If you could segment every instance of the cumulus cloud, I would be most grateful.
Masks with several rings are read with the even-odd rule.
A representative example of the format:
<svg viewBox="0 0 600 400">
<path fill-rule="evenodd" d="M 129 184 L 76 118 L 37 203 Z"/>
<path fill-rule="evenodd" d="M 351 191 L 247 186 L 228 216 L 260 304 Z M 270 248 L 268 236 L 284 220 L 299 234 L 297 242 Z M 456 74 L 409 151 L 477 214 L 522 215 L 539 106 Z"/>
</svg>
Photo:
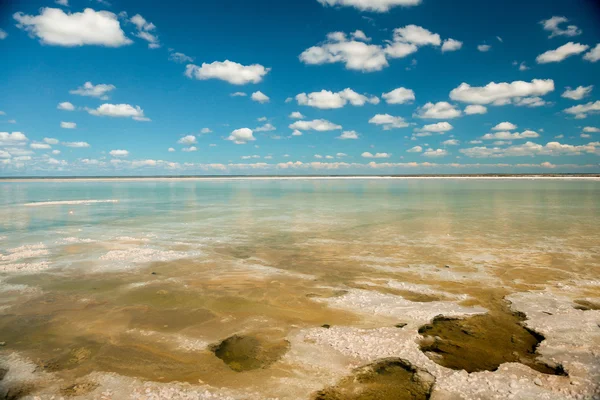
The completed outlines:
<svg viewBox="0 0 600 400">
<path fill-rule="evenodd" d="M 551 63 L 556 62 L 560 62 L 569 57 L 585 52 L 589 47 L 589 46 L 578 43 L 570 42 L 554 50 L 550 50 L 545 52 L 541 54 L 536 58 L 536 62 L 539 64 Z"/>
<path fill-rule="evenodd" d="M 401 87 L 391 91 L 387 93 L 382 93 L 382 98 L 389 104 L 403 104 L 412 102 L 416 99 L 415 94 L 413 90 Z"/>
<path fill-rule="evenodd" d="M 600 44 L 597 44 L 594 48 L 584 55 L 583 59 L 592 62 L 597 62 L 600 58 Z"/>
<path fill-rule="evenodd" d="M 598 133 L 600 132 L 600 128 L 595 127 L 591 127 L 587 126 L 583 128 L 584 133 L 585 132 L 592 133 Z"/>
<path fill-rule="evenodd" d="M 355 35 L 350 38 L 343 32 L 333 32 L 328 34 L 326 41 L 316 46 L 311 47 L 300 54 L 299 59 L 306 64 L 317 65 L 332 63 L 344 63 L 346 69 L 367 72 L 379 71 L 388 66 L 388 59 L 403 58 L 418 51 L 419 47 L 429 45 L 437 47 L 442 45 L 441 36 L 417 25 L 408 25 L 404 27 L 395 29 L 392 41 L 387 41 L 382 45 L 369 44 L 361 40 L 357 40 Z M 446 48 L 456 46 L 453 40 Z"/>
<path fill-rule="evenodd" d="M 365 42 L 371 41 L 371 38 L 367 37 L 365 33 L 364 32 L 360 30 L 357 30 L 351 34 L 352 38 L 358 40 L 367 41 Z"/>
<path fill-rule="evenodd" d="M 11 132 L 13 133 L 5 132 L 0 132 L 0 145 L 21 145 L 25 144 L 28 140 L 25 134 L 21 132 Z"/>
<path fill-rule="evenodd" d="M 517 126 L 509 122 L 501 122 L 492 128 L 492 130 L 497 131 L 508 131 L 517 129 Z"/>
<path fill-rule="evenodd" d="M 301 131 L 312 130 L 323 132 L 321 131 L 329 131 L 338 130 L 342 129 L 342 126 L 338 125 L 326 120 L 322 119 L 317 119 L 310 121 L 297 121 L 290 125 L 289 124 L 289 129 Z"/>
<path fill-rule="evenodd" d="M 84 96 L 95 97 L 100 98 L 104 100 L 108 99 L 107 93 L 117 88 L 111 84 L 102 84 L 94 85 L 90 82 L 85 82 L 84 85 L 74 90 L 70 90 L 69 93 L 72 94 Z"/>
<path fill-rule="evenodd" d="M 520 81 L 496 83 L 492 82 L 482 87 L 473 87 L 466 83 L 463 83 L 450 92 L 450 99 L 466 103 L 484 105 L 488 104 L 499 105 L 511 104 L 512 102 L 524 97 L 539 96 L 543 96 L 550 92 L 554 91 L 555 88 L 553 79 L 541 80 L 543 79 L 534 79 L 530 82 Z"/>
<path fill-rule="evenodd" d="M 459 117 L 462 115 L 462 112 L 453 105 L 447 102 L 441 102 L 435 103 L 428 102 L 422 107 L 418 109 L 414 116 L 419 118 L 426 119 L 451 119 Z"/>
<path fill-rule="evenodd" d="M 173 147 L 169 147 L 171 148 L 168 148 L 168 152 L 175 152 L 176 151 Z"/>
<path fill-rule="evenodd" d="M 184 63 L 188 62 L 190 63 L 194 61 L 194 58 L 186 55 L 186 54 L 179 52 L 172 51 L 172 49 L 170 49 L 169 53 L 169 60 L 178 63 Z"/>
<path fill-rule="evenodd" d="M 75 106 L 72 103 L 68 102 L 62 102 L 58 104 L 57 109 L 62 110 L 69 111 L 73 111 L 75 110 Z"/>
<path fill-rule="evenodd" d="M 187 147 L 180 149 L 184 152 L 193 152 L 197 151 L 197 147 L 195 146 L 189 146 L 191 147 Z"/>
<path fill-rule="evenodd" d="M 96 11 L 88 7 L 83 12 L 71 13 L 66 13 L 60 9 L 52 8 L 42 8 L 39 15 L 35 16 L 18 12 L 13 15 L 14 19 L 18 22 L 17 27 L 27 31 L 32 36 L 38 37 L 43 44 L 72 47 L 74 46 L 93 45 L 112 47 L 118 47 L 131 44 L 131 40 L 125 36 L 117 16 L 113 13 L 106 11 Z"/>
<path fill-rule="evenodd" d="M 491 46 L 486 44 L 482 44 L 477 46 L 478 51 L 483 52 L 488 52 L 491 48 Z"/>
<path fill-rule="evenodd" d="M 543 26 L 544 30 L 551 32 L 549 39 L 558 36 L 565 36 L 572 37 L 580 35 L 582 32 L 577 26 L 573 25 L 568 25 L 565 30 L 559 26 L 569 21 L 566 17 L 562 16 L 554 16 L 551 18 L 540 22 Z"/>
<path fill-rule="evenodd" d="M 60 142 L 57 139 L 53 138 L 44 138 L 43 141 L 48 144 L 51 145 L 56 145 Z"/>
<path fill-rule="evenodd" d="M 415 6 L 421 4 L 422 0 L 316 0 L 324 6 L 350 6 L 358 9 L 362 11 L 381 12 L 388 12 L 392 7 L 403 6 L 405 7 L 410 6 Z"/>
<path fill-rule="evenodd" d="M 245 144 L 249 141 L 253 141 L 256 140 L 253 135 L 253 131 L 251 129 L 247 128 L 240 128 L 242 129 L 237 129 L 231 132 L 230 136 L 226 139 L 232 141 L 236 144 Z"/>
<path fill-rule="evenodd" d="M 443 142 L 442 143 L 443 145 L 448 146 L 456 146 L 460 144 L 459 140 L 455 139 L 450 139 Z"/>
<path fill-rule="evenodd" d="M 369 152 L 364 152 L 360 155 L 364 158 L 388 158 L 392 155 L 388 153 L 379 153 L 373 154 Z"/>
<path fill-rule="evenodd" d="M 567 108 L 563 111 L 569 114 L 575 115 L 575 118 L 580 119 L 586 118 L 589 113 L 596 113 L 600 112 L 600 100 L 595 102 L 590 102 L 586 104 L 583 104 Z"/>
<path fill-rule="evenodd" d="M 51 147 L 49 144 L 45 143 L 32 143 L 31 145 L 30 143 L 30 148 L 38 150 L 44 150 L 51 149 Z"/>
<path fill-rule="evenodd" d="M 349 88 L 347 88 L 339 92 L 335 92 L 324 90 L 319 91 L 321 92 L 303 93 L 298 94 L 295 98 L 298 104 L 322 109 L 335 109 L 344 107 L 348 103 L 355 106 L 362 106 L 367 103 L 374 104 L 378 104 L 380 99 L 375 96 L 370 97 L 358 93 Z"/>
<path fill-rule="evenodd" d="M 546 101 L 539 97 L 526 97 L 522 98 L 516 99 L 512 102 L 515 106 L 536 107 L 540 107 L 546 105 L 547 103 Z"/>
<path fill-rule="evenodd" d="M 442 157 L 447 155 L 448 153 L 446 150 L 442 149 L 427 149 L 426 151 L 422 153 L 423 156 L 428 157 L 433 157 L 431 158 L 438 157 Z"/>
<path fill-rule="evenodd" d="M 86 142 L 63 142 L 62 145 L 73 148 L 87 148 L 91 146 Z"/>
<path fill-rule="evenodd" d="M 110 150 L 109 154 L 114 157 L 126 157 L 129 155 L 129 151 L 120 149 Z"/>
<path fill-rule="evenodd" d="M 456 51 L 461 49 L 463 45 L 463 42 L 453 39 L 445 39 L 443 43 L 441 50 L 443 52 L 447 52 Z"/>
<path fill-rule="evenodd" d="M 203 128 L 202 128 L 200 132 L 203 134 L 213 133 L 211 132 L 213 131 L 209 128 L 205 128 L 207 127 Z"/>
<path fill-rule="evenodd" d="M 275 131 L 276 129 L 272 124 L 268 123 L 264 125 L 255 129 L 256 132 L 264 132 Z"/>
<path fill-rule="evenodd" d="M 189 145 L 197 143 L 197 139 L 196 136 L 192 135 L 186 135 L 177 141 L 178 144 Z"/>
<path fill-rule="evenodd" d="M 68 129 L 75 129 L 77 125 L 73 122 L 61 122 L 60 125 L 61 128 Z"/>
<path fill-rule="evenodd" d="M 357 132 L 352 130 L 353 131 L 343 131 L 341 135 L 337 137 L 337 139 L 346 140 L 354 140 L 359 138 L 359 136 Z"/>
<path fill-rule="evenodd" d="M 7 32 L 2 29 L 0 29 L 0 40 L 4 40 L 8 35 Z"/>
<path fill-rule="evenodd" d="M 159 48 L 160 46 L 159 41 L 157 36 L 151 32 L 155 30 L 156 26 L 152 23 L 146 21 L 140 14 L 135 14 L 129 21 L 136 25 L 138 31 L 136 36 L 148 42 L 148 47 L 152 49 Z"/>
<path fill-rule="evenodd" d="M 150 118 L 145 117 L 144 112 L 139 106 L 134 106 L 127 104 L 111 104 L 105 103 L 100 106 L 96 109 L 87 109 L 88 113 L 92 115 L 98 116 L 119 117 L 129 118 L 130 117 L 137 121 L 150 121 Z"/>
<path fill-rule="evenodd" d="M 524 156 L 547 155 L 559 156 L 560 155 L 578 155 L 586 153 L 591 154 L 600 154 L 600 142 L 589 143 L 586 145 L 578 145 L 562 144 L 558 142 L 550 142 L 545 145 L 542 145 L 531 142 L 527 142 L 524 144 L 503 148 L 497 147 L 489 148 L 485 146 L 469 148 L 458 150 L 464 155 L 471 158 L 489 158 L 512 157 Z"/>
<path fill-rule="evenodd" d="M 412 153 L 419 153 L 423 151 L 423 148 L 420 146 L 415 146 L 410 149 L 407 150 L 407 152 Z"/>
<path fill-rule="evenodd" d="M 501 131 L 492 133 L 485 134 L 481 139 L 488 140 L 512 140 L 532 138 L 536 138 L 540 136 L 536 131 L 526 130 L 520 133 L 518 132 Z"/>
<path fill-rule="evenodd" d="M 390 130 L 396 128 L 404 128 L 410 126 L 402 117 L 394 116 L 387 114 L 377 114 L 368 121 L 369 123 L 382 126 L 384 130 Z"/>
<path fill-rule="evenodd" d="M 453 127 L 450 123 L 446 122 L 438 122 L 440 123 L 430 124 L 426 125 L 416 131 L 427 132 L 431 132 L 442 133 L 447 132 L 453 129 Z"/>
<path fill-rule="evenodd" d="M 242 85 L 250 83 L 258 83 L 262 81 L 264 76 L 268 74 L 271 68 L 266 68 L 259 64 L 255 64 L 246 66 L 227 60 L 223 62 L 203 63 L 200 67 L 190 63 L 186 67 L 185 75 L 190 78 L 194 78 L 199 80 L 216 79 L 223 80 L 236 85 Z"/>
<path fill-rule="evenodd" d="M 580 86 L 575 89 L 571 89 L 570 87 L 567 87 L 565 91 L 561 96 L 561 97 L 566 98 L 573 100 L 580 100 L 590 95 L 593 89 L 593 85 L 590 85 L 590 86 L 583 87 L 585 86 Z"/>
<path fill-rule="evenodd" d="M 229 95 L 232 97 L 245 97 L 248 95 L 244 92 L 236 92 Z"/>
<path fill-rule="evenodd" d="M 301 113 L 296 111 L 297 112 L 292 112 L 289 116 L 289 118 L 294 119 L 304 119 L 305 117 Z"/>
<path fill-rule="evenodd" d="M 266 95 L 260 91 L 255 91 L 257 92 L 252 93 L 251 98 L 253 101 L 258 102 L 262 104 L 266 103 L 270 101 L 270 98 Z"/>
<path fill-rule="evenodd" d="M 468 105 L 465 109 L 464 111 L 466 115 L 485 114 L 487 113 L 487 109 L 485 106 L 479 105 Z"/>
</svg>

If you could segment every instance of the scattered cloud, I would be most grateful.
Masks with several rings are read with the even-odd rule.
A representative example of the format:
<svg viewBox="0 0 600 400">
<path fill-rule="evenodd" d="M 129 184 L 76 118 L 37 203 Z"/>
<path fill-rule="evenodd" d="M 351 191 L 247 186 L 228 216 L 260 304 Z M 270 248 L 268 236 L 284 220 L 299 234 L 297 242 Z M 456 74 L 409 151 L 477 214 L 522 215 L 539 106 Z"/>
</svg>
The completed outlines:
<svg viewBox="0 0 600 400">
<path fill-rule="evenodd" d="M 92 115 L 98 116 L 119 117 L 129 118 L 130 117 L 137 121 L 150 121 L 150 118 L 145 117 L 144 112 L 139 106 L 134 106 L 127 104 L 111 104 L 105 103 L 100 106 L 96 109 L 87 109 L 88 113 Z"/>
<path fill-rule="evenodd" d="M 96 11 L 87 7 L 83 12 L 71 13 L 66 13 L 60 9 L 54 8 L 42 8 L 39 15 L 34 16 L 18 12 L 13 15 L 14 19 L 18 22 L 17 27 L 27 31 L 33 36 L 38 37 L 43 44 L 70 47 L 88 45 L 96 45 L 110 47 L 118 47 L 132 44 L 132 40 L 126 37 L 121 27 L 117 15 L 107 11 Z"/>
<path fill-rule="evenodd" d="M 405 7 L 414 6 L 421 4 L 422 0 L 316 0 L 324 6 L 350 6 L 358 9 L 362 11 L 381 12 L 386 12 L 394 7 L 401 6 Z"/>
<path fill-rule="evenodd" d="M 232 97 L 245 97 L 248 95 L 244 92 L 236 92 L 229 95 Z"/>
<path fill-rule="evenodd" d="M 401 87 L 391 91 L 387 93 L 382 93 L 382 98 L 389 104 L 403 104 L 410 103 L 416 99 L 415 94 L 413 90 Z"/>
<path fill-rule="evenodd" d="M 359 138 L 359 136 L 357 132 L 352 130 L 353 131 L 343 131 L 341 135 L 337 137 L 337 139 L 346 140 L 354 140 Z"/>
<path fill-rule="evenodd" d="M 62 110 L 69 111 L 73 111 L 75 110 L 75 106 L 72 103 L 68 102 L 62 102 L 58 104 L 57 109 Z"/>
<path fill-rule="evenodd" d="M 193 64 L 187 64 L 185 74 L 188 78 L 194 78 L 199 80 L 216 79 L 223 80 L 235 85 L 244 85 L 250 83 L 259 83 L 263 80 L 264 76 L 268 74 L 271 68 L 266 68 L 259 64 L 255 64 L 247 66 L 227 60 L 223 62 L 203 63 L 201 67 Z"/>
<path fill-rule="evenodd" d="M 415 146 L 407 150 L 407 152 L 412 153 L 421 153 L 423 150 L 424 149 L 420 146 Z"/>
<path fill-rule="evenodd" d="M 190 147 L 185 147 L 180 150 L 183 152 L 194 152 L 198 150 L 196 146 L 188 146 Z"/>
<path fill-rule="evenodd" d="M 435 149 L 437 150 L 431 149 L 427 149 L 426 151 L 421 154 L 426 157 L 431 157 L 433 158 L 438 157 L 442 157 L 447 155 L 448 153 L 446 150 L 442 149 Z"/>
<path fill-rule="evenodd" d="M 427 132 L 444 133 L 449 131 L 453 129 L 453 127 L 450 123 L 446 122 L 440 122 L 438 123 L 425 125 L 420 129 L 416 130 L 422 132 Z"/>
<path fill-rule="evenodd" d="M 227 140 L 233 141 L 236 144 L 245 144 L 249 141 L 252 141 L 256 140 L 253 135 L 253 131 L 251 129 L 247 128 L 241 128 L 233 131 L 231 133 Z"/>
<path fill-rule="evenodd" d="M 418 109 L 414 116 L 418 118 L 427 119 L 451 119 L 459 117 L 462 115 L 462 112 L 453 105 L 447 102 L 441 102 L 435 103 L 428 102 L 422 107 Z"/>
<path fill-rule="evenodd" d="M 294 119 L 304 119 L 305 117 L 304 115 L 299 112 L 295 111 L 297 112 L 294 112 L 290 113 L 289 118 Z"/>
<path fill-rule="evenodd" d="M 316 119 L 311 121 L 297 121 L 290 125 L 289 124 L 289 128 L 293 130 L 303 131 L 310 130 L 321 131 L 319 132 L 326 131 L 341 130 L 342 126 L 338 125 L 326 120 L 322 119 Z"/>
<path fill-rule="evenodd" d="M 560 62 L 569 57 L 580 54 L 586 51 L 590 47 L 579 43 L 570 42 L 554 50 L 550 50 L 545 52 L 541 54 L 536 58 L 536 62 L 540 64 Z"/>
<path fill-rule="evenodd" d="M 206 134 L 214 132 L 209 128 L 205 127 L 200 130 L 200 133 L 205 134 Z"/>
<path fill-rule="evenodd" d="M 176 151 L 173 147 L 169 147 L 171 148 L 168 148 L 168 152 L 175 152 Z"/>
<path fill-rule="evenodd" d="M 360 155 L 364 158 L 388 158 L 392 155 L 388 153 L 377 153 L 373 154 L 369 152 L 364 152 Z"/>
<path fill-rule="evenodd" d="M 194 58 L 186 55 L 186 54 L 180 52 L 170 51 L 169 58 L 169 60 L 178 63 L 190 63 L 194 61 Z"/>
<path fill-rule="evenodd" d="M 463 42 L 453 39 L 445 39 L 443 43 L 441 50 L 444 54 L 444 52 L 449 52 L 456 51 L 461 49 L 463 45 Z"/>
<path fill-rule="evenodd" d="M 51 145 L 56 145 L 60 142 L 57 139 L 53 138 L 44 138 L 43 141 L 48 144 Z"/>
<path fill-rule="evenodd" d="M 404 118 L 387 114 L 377 114 L 368 121 L 369 123 L 382 126 L 384 130 L 389 130 L 397 128 L 404 128 L 409 126 L 409 123 L 404 120 Z"/>
<path fill-rule="evenodd" d="M 344 107 L 348 103 L 355 106 L 362 106 L 367 103 L 374 104 L 378 104 L 380 100 L 375 96 L 370 97 L 357 93 L 349 88 L 347 88 L 339 92 L 335 92 L 324 90 L 319 91 L 321 92 L 301 93 L 295 97 L 298 104 L 301 105 L 322 109 L 335 109 Z"/>
<path fill-rule="evenodd" d="M 255 129 L 256 132 L 264 132 L 275 131 L 276 129 L 272 124 L 268 123 L 264 125 Z"/>
<path fill-rule="evenodd" d="M 554 16 L 551 18 L 540 22 L 543 26 L 544 30 L 551 32 L 549 39 L 558 36 L 563 36 L 572 37 L 580 35 L 582 32 L 577 26 L 573 25 L 568 25 L 565 30 L 559 26 L 569 21 L 566 17 L 562 16 Z"/>
<path fill-rule="evenodd" d="M 30 146 L 30 148 L 37 150 L 44 150 L 51 149 L 51 147 L 49 144 L 45 143 L 31 143 Z"/>
<path fill-rule="evenodd" d="M 7 32 L 2 29 L 0 29 L 0 40 L 3 40 L 7 38 L 5 37 L 9 37 L 8 36 Z"/>
<path fill-rule="evenodd" d="M 23 145 L 29 140 L 26 135 L 21 132 L 11 132 L 13 133 L 5 132 L 0 132 L 0 145 L 4 146 L 9 145 Z"/>
<path fill-rule="evenodd" d="M 138 31 L 136 36 L 148 42 L 148 47 L 152 49 L 159 48 L 160 44 L 158 38 L 155 34 L 150 32 L 155 31 L 156 27 L 153 23 L 147 22 L 140 14 L 136 14 L 129 20 L 136 26 Z"/>
<path fill-rule="evenodd" d="M 575 89 L 571 89 L 570 87 L 566 87 L 566 88 L 565 92 L 561 95 L 561 97 L 566 98 L 573 100 L 580 100 L 590 95 L 592 91 L 594 86 L 590 84 L 590 86 L 583 87 L 585 86 L 580 86 Z"/>
<path fill-rule="evenodd" d="M 479 105 L 467 105 L 464 111 L 466 115 L 485 114 L 487 113 L 487 109 L 485 106 Z"/>
<path fill-rule="evenodd" d="M 520 81 L 496 83 L 492 82 L 482 87 L 473 87 L 466 83 L 463 83 L 449 93 L 452 100 L 466 103 L 484 105 L 491 104 L 499 106 L 513 103 L 513 102 L 525 97 L 538 96 L 542 96 L 555 90 L 553 79 L 534 79 L 530 82 Z"/>
<path fill-rule="evenodd" d="M 492 130 L 497 131 L 508 131 L 517 129 L 517 126 L 513 124 L 510 122 L 501 122 L 492 128 Z"/>
<path fill-rule="evenodd" d="M 443 145 L 448 146 L 456 146 L 460 144 L 460 141 L 456 139 L 450 139 L 443 142 L 442 143 Z"/>
<path fill-rule="evenodd" d="M 86 148 L 91 147 L 87 142 L 83 142 L 79 141 L 81 142 L 62 142 L 62 145 L 73 148 Z"/>
<path fill-rule="evenodd" d="M 75 129 L 77 125 L 73 122 L 61 122 L 60 125 L 61 128 L 68 129 Z"/>
<path fill-rule="evenodd" d="M 477 46 L 478 51 L 483 52 L 488 52 L 491 48 L 491 46 L 486 44 L 481 44 Z"/>
<path fill-rule="evenodd" d="M 584 133 L 585 132 L 592 133 L 600 133 L 600 128 L 595 127 L 591 127 L 587 126 L 583 128 Z"/>
<path fill-rule="evenodd" d="M 126 157 L 129 155 L 129 151 L 120 149 L 115 149 L 117 150 L 112 150 L 108 153 L 113 157 Z"/>
<path fill-rule="evenodd" d="M 257 92 L 252 93 L 251 98 L 253 101 L 258 102 L 262 104 L 266 103 L 270 101 L 270 98 L 266 95 L 260 91 L 255 91 Z"/>
<path fill-rule="evenodd" d="M 583 59 L 587 61 L 593 62 L 597 62 L 600 58 L 600 43 L 599 42 L 594 48 L 584 55 Z"/>
<path fill-rule="evenodd" d="M 82 96 L 86 96 L 100 98 L 104 100 L 108 99 L 107 94 L 117 88 L 111 84 L 102 84 L 94 85 L 90 82 L 85 82 L 84 85 L 74 90 L 70 90 L 68 93 Z"/>
<path fill-rule="evenodd" d="M 562 144 L 558 142 L 550 142 L 545 145 L 542 145 L 531 142 L 526 142 L 525 144 L 512 146 L 504 148 L 496 147 L 490 148 L 485 146 L 462 149 L 459 152 L 470 158 L 491 158 L 548 155 L 558 156 L 561 155 L 578 155 L 586 153 L 591 154 L 600 154 L 600 142 L 596 142 L 585 145 L 578 145 Z"/>
<path fill-rule="evenodd" d="M 197 143 L 197 139 L 196 136 L 192 135 L 186 135 L 177 141 L 178 144 L 189 145 Z"/>
<path fill-rule="evenodd" d="M 586 103 L 586 104 L 577 105 L 566 109 L 563 111 L 569 114 L 575 115 L 575 118 L 580 119 L 586 118 L 588 114 L 592 113 L 596 113 L 600 112 L 600 99 L 599 101 Z"/>
<path fill-rule="evenodd" d="M 527 130 L 520 133 L 518 132 L 501 131 L 492 133 L 485 134 L 481 139 L 486 140 L 514 140 L 532 138 L 536 138 L 540 136 L 536 131 Z"/>
</svg>

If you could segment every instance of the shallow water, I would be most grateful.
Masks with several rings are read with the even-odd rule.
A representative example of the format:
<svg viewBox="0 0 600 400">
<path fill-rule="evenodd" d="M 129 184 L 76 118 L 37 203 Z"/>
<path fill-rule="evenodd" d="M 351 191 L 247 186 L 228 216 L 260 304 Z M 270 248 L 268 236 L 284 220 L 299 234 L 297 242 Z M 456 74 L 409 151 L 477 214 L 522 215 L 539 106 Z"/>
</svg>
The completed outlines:
<svg viewBox="0 0 600 400">
<path fill-rule="evenodd" d="M 568 285 L 579 306 L 592 311 L 600 296 L 600 284 L 580 284 L 599 281 L 600 271 L 600 182 L 577 180 L 363 180 L 251 181 L 144 181 L 0 182 L 0 341 L 6 342 L 3 353 L 16 352 L 64 381 L 63 391 L 96 370 L 153 381 L 199 383 L 215 388 L 257 392 L 261 395 L 303 399 L 351 374 L 354 367 L 367 364 L 351 358 L 330 359 L 317 373 L 289 338 L 298 332 L 324 326 L 372 329 L 408 323 L 402 330 L 415 331 L 439 313 L 460 315 L 505 307 L 504 297 L 512 293 Z M 256 353 L 256 342 L 276 349 L 265 360 L 245 359 L 235 369 L 214 354 L 214 346 L 235 335 L 253 337 L 249 353 Z M 94 390 L 94 383 L 80 386 Z"/>
</svg>

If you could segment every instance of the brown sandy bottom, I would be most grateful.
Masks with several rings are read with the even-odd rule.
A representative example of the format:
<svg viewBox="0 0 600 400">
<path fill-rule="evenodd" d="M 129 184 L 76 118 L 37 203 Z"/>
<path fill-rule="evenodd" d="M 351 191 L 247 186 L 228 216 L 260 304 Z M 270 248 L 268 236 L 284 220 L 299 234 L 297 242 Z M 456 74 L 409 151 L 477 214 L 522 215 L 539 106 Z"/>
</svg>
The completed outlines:
<svg viewBox="0 0 600 400">
<path fill-rule="evenodd" d="M 524 327 L 524 316 L 512 312 L 503 298 L 512 293 L 544 288 L 553 281 L 580 276 L 591 280 L 595 272 L 577 266 L 577 273 L 564 266 L 562 255 L 540 261 L 554 268 L 533 271 L 501 261 L 485 269 L 474 263 L 461 262 L 460 247 L 448 255 L 448 247 L 429 249 L 374 244 L 367 253 L 363 244 L 316 242 L 307 248 L 301 245 L 289 246 L 286 238 L 274 238 L 271 245 L 251 244 L 236 247 L 216 246 L 210 257 L 220 262 L 185 260 L 155 263 L 132 271 L 92 274 L 52 272 L 4 278 L 4 283 L 38 288 L 39 292 L 14 296 L 0 295 L 1 305 L 9 306 L 0 316 L 0 341 L 5 342 L 2 355 L 13 351 L 35 362 L 38 372 L 52 373 L 61 383 L 57 396 L 84 396 L 99 389 L 89 375 L 101 371 L 153 382 L 201 384 L 217 389 L 281 394 L 287 380 L 307 381 L 300 390 L 305 398 L 326 399 L 427 399 L 433 386 L 426 370 L 401 358 L 359 360 L 343 357 L 335 361 L 341 366 L 319 373 L 287 356 L 293 348 L 287 338 L 296 331 L 321 327 L 353 327 L 372 329 L 383 327 L 415 331 L 421 326 L 421 350 L 436 363 L 446 368 L 469 371 L 495 371 L 502 363 L 518 362 L 545 374 L 562 374 L 561 366 L 538 361 L 538 346 L 544 337 Z M 357 289 L 392 296 L 412 302 L 417 310 L 440 301 L 463 306 L 481 306 L 489 310 L 488 314 L 459 319 L 437 318 L 417 323 L 408 316 L 364 315 L 360 309 L 332 309 L 324 299 L 342 298 Z M 589 287 L 574 294 L 572 309 L 587 313 L 597 310 L 597 302 L 588 299 L 600 298 L 598 287 Z M 6 399 L 17 399 L 44 389 L 48 382 L 7 386 L 0 380 Z M 386 284 L 391 280 L 409 285 L 401 288 Z M 351 259 L 347 254 L 361 254 L 361 258 Z"/>
</svg>

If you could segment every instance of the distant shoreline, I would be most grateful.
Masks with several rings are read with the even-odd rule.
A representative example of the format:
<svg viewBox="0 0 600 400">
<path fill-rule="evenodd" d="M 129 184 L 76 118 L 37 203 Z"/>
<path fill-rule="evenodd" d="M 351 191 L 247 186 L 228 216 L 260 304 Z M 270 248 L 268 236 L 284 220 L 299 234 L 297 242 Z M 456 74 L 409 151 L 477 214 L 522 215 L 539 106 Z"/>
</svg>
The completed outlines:
<svg viewBox="0 0 600 400">
<path fill-rule="evenodd" d="M 205 175 L 183 176 L 115 176 L 49 177 L 0 177 L 0 182 L 46 182 L 50 181 L 57 182 L 88 181 L 191 181 L 262 180 L 393 180 L 442 179 L 459 180 L 463 179 L 484 180 L 496 179 L 513 180 L 543 180 L 554 179 L 577 180 L 600 180 L 600 174 L 467 174 L 463 175 L 292 175 L 288 176 L 276 175 Z"/>
</svg>

